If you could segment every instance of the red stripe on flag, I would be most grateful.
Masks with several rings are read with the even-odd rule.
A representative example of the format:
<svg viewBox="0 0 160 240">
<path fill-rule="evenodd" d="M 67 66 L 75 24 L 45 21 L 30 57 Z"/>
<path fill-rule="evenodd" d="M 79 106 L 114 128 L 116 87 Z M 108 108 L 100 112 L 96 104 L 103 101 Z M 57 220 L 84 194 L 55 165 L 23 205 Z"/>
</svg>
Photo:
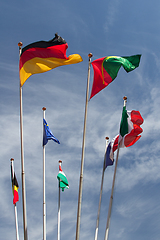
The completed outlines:
<svg viewBox="0 0 160 240">
<path fill-rule="evenodd" d="M 62 169 L 60 165 L 59 166 L 59 171 L 62 171 Z"/>
<path fill-rule="evenodd" d="M 45 48 L 30 48 L 23 53 L 20 57 L 19 65 L 19 69 L 21 69 L 25 63 L 26 62 L 32 59 L 37 57 L 38 58 L 51 58 L 51 57 L 63 59 L 68 59 L 66 55 L 66 51 L 68 47 L 68 46 L 67 42 L 66 44 L 57 45 Z"/>
<path fill-rule="evenodd" d="M 125 136 L 124 139 L 124 145 L 127 147 L 131 146 L 137 141 L 138 141 L 141 136 L 137 136 L 143 132 L 143 130 L 140 126 L 143 122 L 144 121 L 139 111 L 132 110 L 131 113 L 131 121 L 133 124 L 133 128 L 130 133 Z"/>
<path fill-rule="evenodd" d="M 131 146 L 137 141 L 141 138 L 141 135 L 137 136 L 128 136 L 130 137 L 127 136 L 124 140 L 124 144 L 126 147 L 130 147 Z"/>
<path fill-rule="evenodd" d="M 92 64 L 94 71 L 94 76 L 92 88 L 90 99 L 99 92 L 107 86 L 112 82 L 112 80 L 111 76 L 107 73 L 105 69 L 103 67 L 103 73 L 104 77 L 103 79 L 102 72 L 102 67 L 103 61 L 105 57 L 98 59 L 92 62 Z"/>
<path fill-rule="evenodd" d="M 136 124 L 139 125 L 141 125 L 143 122 L 144 121 L 139 111 L 132 110 L 131 113 L 131 121 Z"/>
<path fill-rule="evenodd" d="M 19 201 L 19 198 L 18 191 L 14 190 L 14 194 L 13 203 L 14 204 Z"/>
<path fill-rule="evenodd" d="M 113 146 L 113 152 L 117 150 L 118 147 L 119 135 L 115 138 Z"/>
</svg>

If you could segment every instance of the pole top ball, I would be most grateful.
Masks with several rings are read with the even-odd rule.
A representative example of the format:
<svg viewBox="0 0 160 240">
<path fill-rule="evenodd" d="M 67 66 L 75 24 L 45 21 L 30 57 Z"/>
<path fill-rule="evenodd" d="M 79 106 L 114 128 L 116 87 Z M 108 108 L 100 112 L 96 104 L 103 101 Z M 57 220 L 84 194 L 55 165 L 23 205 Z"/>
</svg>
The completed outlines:
<svg viewBox="0 0 160 240">
<path fill-rule="evenodd" d="M 19 42 L 18 45 L 20 47 L 22 47 L 23 43 L 21 42 Z"/>
<path fill-rule="evenodd" d="M 127 97 L 125 96 L 124 95 L 123 100 L 127 100 Z"/>
<path fill-rule="evenodd" d="M 89 53 L 88 56 L 90 58 L 94 55 L 91 53 Z"/>
</svg>

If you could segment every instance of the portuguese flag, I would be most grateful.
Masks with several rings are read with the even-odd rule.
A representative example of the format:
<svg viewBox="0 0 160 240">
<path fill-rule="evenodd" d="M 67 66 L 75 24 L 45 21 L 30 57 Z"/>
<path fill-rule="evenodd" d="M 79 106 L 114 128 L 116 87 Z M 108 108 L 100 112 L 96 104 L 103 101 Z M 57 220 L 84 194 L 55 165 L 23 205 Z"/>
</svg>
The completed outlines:
<svg viewBox="0 0 160 240">
<path fill-rule="evenodd" d="M 17 204 L 15 203 L 19 201 L 18 189 L 19 187 L 17 179 L 14 171 L 12 165 L 11 166 L 11 177 L 12 185 L 13 199 L 13 204 Z"/>
<path fill-rule="evenodd" d="M 66 51 L 68 47 L 68 45 L 64 39 L 56 34 L 55 35 L 55 36 L 52 40 L 48 41 L 41 41 L 33 43 L 30 44 L 23 48 L 20 56 L 19 65 L 19 69 L 20 81 L 21 87 L 29 77 L 34 74 L 41 73 L 45 72 L 60 66 L 65 65 L 74 64 L 83 61 L 80 55 L 78 54 L 74 54 L 67 57 L 66 55 Z"/>
<path fill-rule="evenodd" d="M 68 180 L 67 180 L 66 176 L 62 170 L 61 165 L 59 165 L 59 172 L 57 176 L 57 178 L 59 181 L 59 186 L 62 190 L 63 192 L 65 188 L 69 188 Z"/>
<path fill-rule="evenodd" d="M 94 72 L 94 76 L 91 94 L 90 97 L 90 99 L 99 92 L 111 83 L 117 76 L 119 69 L 120 69 L 122 65 L 126 72 L 129 72 L 133 70 L 139 66 L 141 55 L 135 55 L 127 57 L 110 56 L 101 58 L 94 61 L 92 63 L 93 68 Z"/>
</svg>

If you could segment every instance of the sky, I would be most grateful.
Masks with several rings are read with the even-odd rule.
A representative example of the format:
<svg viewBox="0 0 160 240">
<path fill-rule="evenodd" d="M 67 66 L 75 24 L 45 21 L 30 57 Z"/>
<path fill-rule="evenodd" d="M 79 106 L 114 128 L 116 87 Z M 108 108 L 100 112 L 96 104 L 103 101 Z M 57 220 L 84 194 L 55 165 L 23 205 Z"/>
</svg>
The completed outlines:
<svg viewBox="0 0 160 240">
<path fill-rule="evenodd" d="M 1 173 L 0 224 L 1 240 L 16 239 L 15 221 L 10 172 L 10 159 L 14 157 L 14 166 L 19 186 L 19 201 L 17 205 L 19 232 L 20 239 L 23 239 L 22 187 L 21 180 L 19 86 L 19 57 L 18 42 L 22 41 L 23 47 L 33 42 L 52 39 L 56 32 L 68 42 L 67 56 L 77 53 L 82 56 L 83 62 L 77 64 L 59 67 L 48 72 L 31 76 L 23 86 L 23 120 L 24 142 L 24 157 L 26 190 L 28 240 L 41 240 L 43 236 L 43 153 L 42 145 L 43 129 L 43 113 L 42 108 L 46 107 L 46 120 L 55 137 L 59 139 L 60 145 L 50 140 L 46 146 L 46 204 L 47 240 L 55 239 L 57 235 L 58 189 L 58 161 L 62 159 L 62 168 L 67 177 L 70 188 L 65 190 L 61 195 L 61 240 L 75 239 L 77 214 L 84 116 L 88 68 L 88 53 L 93 53 L 92 61 L 107 56 L 128 56 L 138 54 L 142 54 L 139 67 L 128 74 L 121 68 L 117 77 L 111 84 L 100 92 L 89 101 L 88 106 L 84 167 L 80 232 L 80 239 L 94 239 L 99 199 L 103 162 L 106 142 L 104 138 L 108 136 L 111 141 L 118 133 L 123 104 L 123 97 L 127 95 L 127 110 L 139 110 L 144 119 L 142 136 L 139 141 L 129 148 L 120 149 L 110 225 L 109 240 L 113 239 L 134 240 L 132 239 L 159 240 L 160 232 L 160 196 L 159 192 L 160 178 L 160 164 L 159 160 L 160 150 L 160 141 L 159 137 L 160 129 L 160 114 L 159 110 L 160 102 L 160 36 L 159 27 L 160 17 L 159 12 L 160 2 L 156 0 L 144 2 L 137 0 L 131 3 L 126 0 L 113 0 L 49 1 L 13 1 L 5 0 L 0 3 L 1 36 L 0 41 L 0 106 L 1 110 L 0 141 L 1 151 L 0 155 Z M 114 170 L 114 165 L 107 168 L 105 172 L 100 218 L 98 239 L 104 239 Z M 91 92 L 93 77 L 93 69 L 91 66 L 89 92 Z"/>
</svg>

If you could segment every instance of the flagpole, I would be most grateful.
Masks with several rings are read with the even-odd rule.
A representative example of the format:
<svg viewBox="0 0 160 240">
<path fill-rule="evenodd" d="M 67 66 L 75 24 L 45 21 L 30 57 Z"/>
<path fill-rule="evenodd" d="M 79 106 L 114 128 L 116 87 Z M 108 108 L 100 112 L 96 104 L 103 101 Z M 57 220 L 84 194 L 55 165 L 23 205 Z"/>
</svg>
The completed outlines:
<svg viewBox="0 0 160 240">
<path fill-rule="evenodd" d="M 26 206 L 26 194 L 25 183 L 25 179 L 24 162 L 24 155 L 23 138 L 23 118 L 22 101 L 22 87 L 20 83 L 20 127 L 21 143 L 21 166 L 22 182 L 22 196 L 23 212 L 23 219 L 24 235 L 24 240 L 28 240 L 27 227 L 27 223 Z M 21 52 L 23 43 L 21 42 L 18 43 L 19 49 L 19 58 L 21 53 Z"/>
<path fill-rule="evenodd" d="M 59 181 L 59 188 L 58 201 L 58 227 L 57 236 L 57 240 L 60 240 L 60 179 Z M 62 162 L 60 159 L 59 161 L 59 165 L 60 167 Z"/>
<path fill-rule="evenodd" d="M 84 160 L 85 141 L 86 128 L 87 114 L 88 101 L 89 91 L 89 87 L 90 73 L 91 61 L 92 53 L 89 53 L 88 55 L 89 59 L 88 68 L 88 73 L 87 84 L 86 95 L 85 112 L 84 121 L 83 138 L 82 147 L 81 164 L 80 178 L 79 183 L 79 191 L 78 204 L 77 217 L 76 234 L 76 240 L 79 240 L 80 224 L 81 207 L 82 196 L 82 192 L 83 176 Z"/>
<path fill-rule="evenodd" d="M 96 226 L 95 235 L 95 240 L 97 240 L 98 236 L 99 224 L 100 211 L 101 207 L 101 201 L 102 197 L 103 185 L 104 178 L 105 166 L 106 150 L 109 142 L 109 137 L 104 138 L 106 139 L 106 142 L 105 153 L 103 167 L 102 173 L 101 186 L 100 192 L 99 203 L 97 218 Z"/>
<path fill-rule="evenodd" d="M 15 218 L 16 232 L 16 236 L 17 240 L 19 240 L 19 236 L 18 227 L 18 223 L 17 210 L 16 203 L 14 204 L 15 214 Z"/>
<path fill-rule="evenodd" d="M 45 191 L 45 145 L 43 145 L 43 240 L 46 240 L 46 206 Z M 43 112 L 43 119 L 45 119 L 45 114 L 46 108 L 44 107 L 42 108 Z"/>
<path fill-rule="evenodd" d="M 14 205 L 15 215 L 15 219 L 16 233 L 16 239 L 19 240 L 19 235 L 18 226 L 18 222 L 17 211 L 16 202 Z M 11 162 L 11 166 L 13 170 L 14 168 L 13 162 L 15 160 L 12 158 L 10 160 Z M 14 173 L 12 170 L 12 180 L 14 177 Z"/>
<path fill-rule="evenodd" d="M 117 167 L 118 163 L 119 151 L 120 146 L 119 148 L 119 143 L 118 146 L 116 160 L 114 174 L 113 178 L 112 187 L 110 200 L 108 214 L 106 228 L 105 236 L 105 240 L 108 240 L 109 232 L 110 220 L 112 207 L 113 197 L 114 188 L 116 175 Z M 126 95 L 123 99 L 124 101 L 124 106 L 126 106 L 127 99 Z"/>
</svg>

